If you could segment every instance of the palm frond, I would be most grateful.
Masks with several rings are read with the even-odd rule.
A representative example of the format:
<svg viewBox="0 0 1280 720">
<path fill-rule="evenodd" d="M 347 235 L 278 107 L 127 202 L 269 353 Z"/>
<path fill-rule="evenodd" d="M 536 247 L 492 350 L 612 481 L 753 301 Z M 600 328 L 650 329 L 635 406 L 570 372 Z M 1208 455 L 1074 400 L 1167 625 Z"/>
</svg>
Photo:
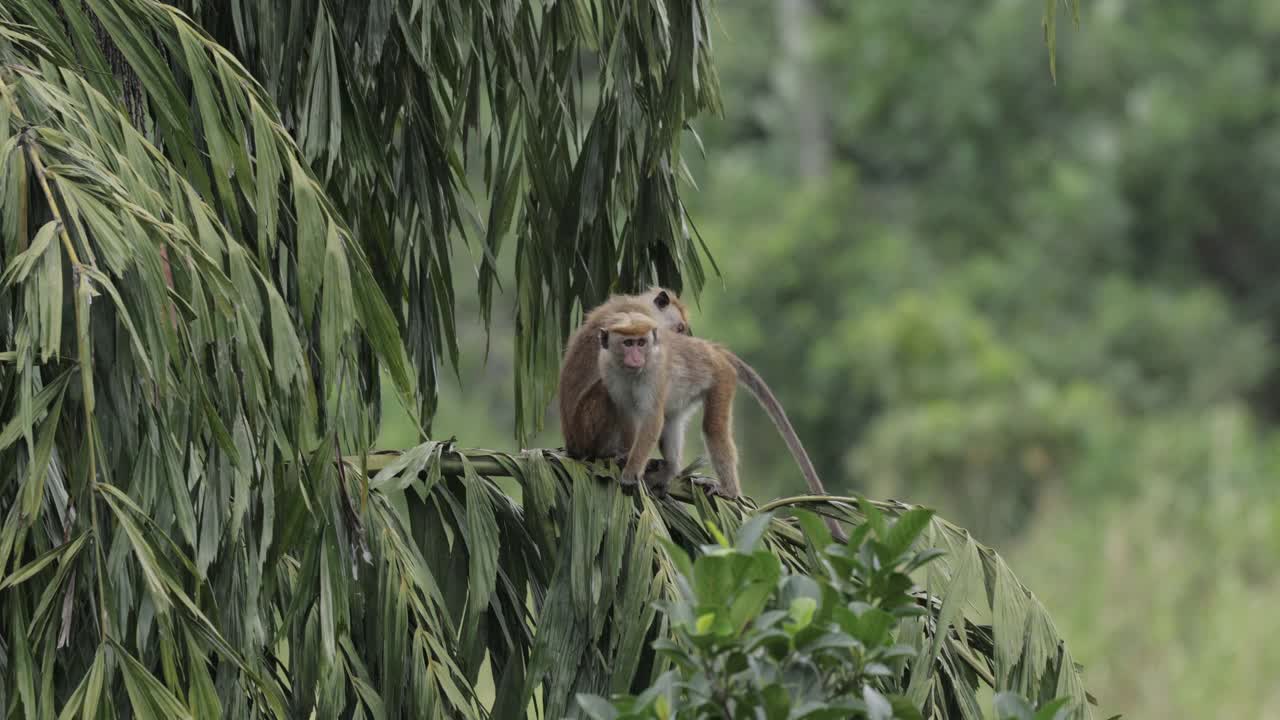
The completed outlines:
<svg viewBox="0 0 1280 720">
<path fill-rule="evenodd" d="M 366 702 L 363 660 L 349 649 L 352 587 L 362 531 L 333 462 L 339 446 L 367 447 L 377 412 L 367 401 L 384 366 L 408 396 L 414 384 L 393 317 L 360 250 L 257 85 L 233 59 L 172 9 L 157 5 L 91 5 L 122 50 L 139 68 L 150 99 L 159 105 L 178 72 L 217 80 L 196 91 L 196 112 L 157 111 L 162 152 L 93 81 L 54 62 L 63 48 L 47 28 L 46 8 L 34 2 L 21 25 L 6 5 L 0 75 L 3 222 L 2 341 L 12 360 L 0 368 L 0 413 L 5 459 L 0 465 L 0 579 L 8 608 L 5 633 L 23 652 L 0 652 L 4 673 L 30 655 L 46 691 L 19 701 L 32 713 L 38 701 L 76 709 L 99 692 L 113 703 L 168 715 L 173 697 L 200 707 L 188 686 L 216 695 L 223 710 L 235 716 L 281 715 Z M 413 708 L 480 715 L 472 699 L 445 691 L 460 684 L 445 661 L 419 676 Z M 251 210 L 274 219 L 256 240 L 239 219 Z M 449 659 L 453 646 L 425 643 L 420 656 Z M 168 58 L 139 38 L 152 34 L 169 38 Z M 424 600 L 411 620 L 415 629 L 436 610 Z M 182 163 L 200 157 L 207 153 L 212 175 Z M 232 152 L 210 138 L 219 122 Z M 197 121 L 207 142 L 192 142 Z"/>
<path fill-rule="evenodd" d="M 499 693 L 503 711 L 519 709 L 539 692 L 545 717 L 564 717 L 578 693 L 602 695 L 647 687 L 665 668 L 647 646 L 662 631 L 664 619 L 652 610 L 654 601 L 675 598 L 676 571 L 661 542 L 671 542 L 691 553 L 711 542 L 704 521 L 734 532 L 759 511 L 805 506 L 859 525 L 885 515 L 928 522 L 914 550 L 936 549 L 944 554 L 929 565 L 918 600 L 930 612 L 909 624 L 905 641 L 933 661 L 911 667 L 907 693 L 933 717 L 982 718 L 977 693 L 980 687 L 1020 692 L 1038 706 L 1060 696 L 1070 698 L 1076 718 L 1092 717 L 1079 671 L 1041 602 L 1019 581 L 996 551 L 975 541 L 966 530 L 903 503 L 809 496 L 777 500 L 757 510 L 750 501 L 710 500 L 684 479 L 667 499 L 625 495 L 612 480 L 618 469 L 608 464 L 585 464 L 544 449 L 512 454 L 486 450 L 465 450 L 432 443 L 403 453 L 381 453 L 368 457 L 368 468 L 380 471 L 370 484 L 372 493 L 423 499 L 453 485 L 452 498 L 463 494 L 468 484 L 501 476 L 513 478 L 521 488 L 524 507 L 509 510 L 515 547 L 495 533 L 455 535 L 451 553 L 497 552 L 499 568 L 521 568 L 535 610 L 524 616 L 524 597 L 470 582 L 460 566 L 456 585 L 469 587 L 464 607 L 479 603 L 506 617 L 502 627 L 522 626 L 525 655 L 509 655 L 516 649 L 506 634 L 489 632 L 487 651 L 517 666 L 497 665 L 494 674 L 510 672 L 525 678 L 522 705 Z M 761 539 L 793 571 L 813 570 L 815 560 L 795 519 L 774 518 Z"/>
</svg>

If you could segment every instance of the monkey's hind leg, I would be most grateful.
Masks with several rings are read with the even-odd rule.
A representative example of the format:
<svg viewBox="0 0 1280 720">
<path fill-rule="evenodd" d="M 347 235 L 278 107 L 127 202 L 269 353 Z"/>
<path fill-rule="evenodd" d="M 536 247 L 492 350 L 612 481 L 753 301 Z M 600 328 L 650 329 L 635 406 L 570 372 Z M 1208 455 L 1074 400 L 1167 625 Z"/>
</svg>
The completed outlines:
<svg viewBox="0 0 1280 720">
<path fill-rule="evenodd" d="M 737 452 L 732 433 L 732 404 L 737 379 L 731 372 L 718 377 L 707 393 L 704 402 L 703 431 L 705 444 L 719 481 L 719 495 L 728 498 L 737 498 L 741 494 L 737 473 Z"/>
</svg>

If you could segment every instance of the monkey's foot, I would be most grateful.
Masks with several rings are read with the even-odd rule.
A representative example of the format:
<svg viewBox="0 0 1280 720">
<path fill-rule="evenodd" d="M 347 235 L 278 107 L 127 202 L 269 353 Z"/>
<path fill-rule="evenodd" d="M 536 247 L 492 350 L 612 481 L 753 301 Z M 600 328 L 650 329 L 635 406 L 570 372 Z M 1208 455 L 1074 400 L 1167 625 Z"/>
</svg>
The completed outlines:
<svg viewBox="0 0 1280 720">
<path fill-rule="evenodd" d="M 646 476 L 665 471 L 667 467 L 667 461 L 664 459 L 655 458 L 647 460 L 645 471 Z"/>
<path fill-rule="evenodd" d="M 662 471 L 666 466 L 666 460 L 658 458 L 648 459 L 645 469 L 645 476 Z M 625 468 L 628 460 L 628 455 L 622 454 L 610 458 L 620 467 Z"/>
<path fill-rule="evenodd" d="M 643 473 L 637 475 L 624 470 L 619 476 L 619 482 L 622 487 L 627 490 L 630 491 L 636 487 L 644 477 Z"/>
<path fill-rule="evenodd" d="M 695 476 L 690 478 L 691 485 L 702 488 L 707 495 L 727 499 L 733 499 L 724 489 L 718 481 L 713 478 Z"/>
<path fill-rule="evenodd" d="M 669 482 L 664 473 L 655 478 L 650 477 L 650 475 L 646 475 L 646 485 L 650 493 L 657 498 L 664 498 L 668 496 L 668 492 Z"/>
<path fill-rule="evenodd" d="M 646 485 L 653 496 L 659 498 L 665 498 L 668 494 L 668 489 L 672 476 L 667 465 L 664 461 L 657 461 L 656 467 L 653 460 L 650 465 L 646 470 L 645 479 Z"/>
</svg>

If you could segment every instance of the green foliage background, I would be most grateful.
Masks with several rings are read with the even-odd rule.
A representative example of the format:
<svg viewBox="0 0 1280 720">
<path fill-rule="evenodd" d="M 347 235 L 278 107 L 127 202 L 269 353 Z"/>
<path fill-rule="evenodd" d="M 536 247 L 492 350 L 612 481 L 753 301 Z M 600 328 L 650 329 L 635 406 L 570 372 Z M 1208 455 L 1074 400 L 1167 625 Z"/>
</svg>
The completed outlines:
<svg viewBox="0 0 1280 720">
<path fill-rule="evenodd" d="M 831 489 L 926 503 L 1014 558 L 1014 570 L 1038 593 L 1071 643 L 1104 717 L 1276 717 L 1280 710 L 1280 651 L 1264 640 L 1280 632 L 1272 606 L 1280 596 L 1280 497 L 1274 477 L 1280 469 L 1280 373 L 1275 348 L 1280 302 L 1274 275 L 1280 255 L 1280 93 L 1280 5 L 1266 0 L 1100 0 L 1081 4 L 1081 29 L 1058 32 L 1057 85 L 1051 84 L 1037 27 L 1044 7 L 1023 2 L 812 2 L 802 32 L 804 53 L 788 55 L 781 36 L 785 3 L 745 0 L 720 4 L 715 44 L 726 114 L 697 124 L 708 159 L 691 167 L 700 190 L 687 194 L 691 215 L 722 271 L 694 309 L 694 333 L 725 342 L 758 367 L 783 401 Z M 509 447 L 511 355 L 501 301 L 486 365 L 484 334 L 469 329 L 479 307 L 460 291 L 461 381 L 444 380 L 437 424 L 468 445 Z M 737 406 L 749 494 L 765 497 L 803 489 L 767 419 L 744 398 Z M 800 167 L 809 142 L 801 108 L 817 108 L 821 168 Z M 532 444 L 558 445 L 551 418 Z M 408 441 L 393 422 L 382 441 Z"/>
</svg>

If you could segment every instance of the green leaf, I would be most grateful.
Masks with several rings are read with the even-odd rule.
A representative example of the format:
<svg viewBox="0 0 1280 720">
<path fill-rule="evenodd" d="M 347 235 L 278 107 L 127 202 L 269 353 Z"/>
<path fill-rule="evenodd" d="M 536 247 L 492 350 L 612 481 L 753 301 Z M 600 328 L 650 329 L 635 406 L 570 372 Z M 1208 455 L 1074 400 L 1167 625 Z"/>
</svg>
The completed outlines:
<svg viewBox="0 0 1280 720">
<path fill-rule="evenodd" d="M 863 687 L 862 697 L 867 707 L 867 716 L 869 720 L 893 720 L 894 716 L 893 706 L 885 696 L 869 685 Z"/>
<path fill-rule="evenodd" d="M 893 717 L 897 720 L 923 720 L 923 716 L 920 710 L 905 697 L 898 695 L 889 695 L 888 698 L 893 709 Z"/>
<path fill-rule="evenodd" d="M 820 551 L 833 543 L 833 537 L 826 523 L 815 514 L 805 510 L 796 510 L 795 514 L 811 547 L 820 552 Z"/>
<path fill-rule="evenodd" d="M 1041 706 L 1034 715 L 1033 720 L 1064 720 L 1068 715 L 1068 698 L 1059 698 Z"/>
<path fill-rule="evenodd" d="M 895 618 L 889 613 L 879 608 L 869 608 L 859 615 L 856 629 L 851 633 L 868 647 L 879 647 L 888 641 L 891 629 L 895 626 Z"/>
<path fill-rule="evenodd" d="M 755 618 L 767 605 L 776 588 L 776 576 L 772 578 L 767 577 L 749 584 L 744 588 L 740 590 L 730 605 L 728 619 L 736 632 L 741 632 L 745 626 Z"/>
<path fill-rule="evenodd" d="M 81 532 L 75 539 L 57 546 L 46 552 L 39 557 L 0 580 L 0 591 L 17 586 L 37 575 L 40 571 L 55 561 L 65 565 L 72 562 L 84 545 L 88 536 L 87 532 Z"/>
<path fill-rule="evenodd" d="M 104 489 L 109 486 L 99 483 L 99 495 L 104 499 L 123 529 L 140 568 L 152 601 L 158 614 L 162 616 L 166 614 L 170 606 L 170 602 L 167 591 L 167 578 L 157 558 L 155 551 L 140 528 L 126 510 L 118 505 L 118 500 L 109 492 Z"/>
<path fill-rule="evenodd" d="M 579 705 L 588 716 L 595 720 L 613 720 L 620 715 L 606 699 L 593 695 L 578 694 L 576 698 Z"/>
<path fill-rule="evenodd" d="M 9 603 L 9 619 L 7 635 L 12 641 L 10 666 L 13 677 L 14 686 L 17 690 L 16 698 L 24 709 L 27 717 L 36 717 L 39 712 L 35 687 L 33 660 L 29 643 L 26 635 L 24 618 L 18 603 Z"/>
<path fill-rule="evenodd" d="M 895 557 L 907 551 L 912 544 L 929 524 L 934 515 L 934 511 L 922 508 L 915 508 L 908 511 L 897 518 L 890 529 L 883 537 L 883 542 L 888 549 L 890 555 Z"/>
<path fill-rule="evenodd" d="M 997 720 L 1034 720 L 1034 711 L 1024 698 L 1014 693 L 1003 692 L 995 694 L 994 705 Z"/>
<path fill-rule="evenodd" d="M 797 630 L 805 628 L 811 623 L 817 607 L 817 603 L 813 598 L 807 597 L 798 597 L 793 600 L 788 608 L 788 613 L 792 621 L 793 633 Z"/>
<path fill-rule="evenodd" d="M 74 368 L 68 368 L 58 375 L 53 382 L 46 384 L 33 398 L 30 409 L 29 416 L 33 418 L 45 412 L 54 401 L 60 402 Z M 24 419 L 20 416 L 11 419 L 0 432 L 0 451 L 5 450 L 26 433 L 33 432 L 31 425 L 25 425 Z"/>
<path fill-rule="evenodd" d="M 82 720 L 94 720 L 99 712 L 102 694 L 104 687 L 107 662 L 106 653 L 107 644 L 99 644 L 93 662 L 87 675 L 83 703 Z"/>
<path fill-rule="evenodd" d="M 760 513 L 750 518 L 737 532 L 735 538 L 735 549 L 742 553 L 750 553 L 754 551 L 760 539 L 773 520 L 773 513 Z"/>
<path fill-rule="evenodd" d="M 321 638 L 321 648 L 324 654 L 321 660 L 321 668 L 326 667 L 332 662 L 336 653 L 338 629 L 335 608 L 336 603 L 332 565 L 332 542 L 325 538 L 320 549 L 319 576 L 319 627 Z"/>
<path fill-rule="evenodd" d="M 873 503 L 869 502 L 864 498 L 859 498 L 858 506 L 866 513 L 867 525 L 871 527 L 876 538 L 883 542 L 885 541 L 888 534 L 888 525 L 883 512 Z"/>
<path fill-rule="evenodd" d="M 29 469 L 27 480 L 23 487 L 22 515 L 27 521 L 34 523 L 39 517 L 40 510 L 45 498 L 45 483 L 52 459 L 52 455 L 55 444 L 65 392 L 60 391 L 41 427 Z M 61 387 L 65 390 L 65 384 Z"/>
<path fill-rule="evenodd" d="M 487 608 L 491 596 L 496 588 L 499 555 L 501 547 L 493 505 L 484 481 L 469 466 L 464 478 L 466 489 L 466 517 L 465 538 L 469 557 L 468 588 L 471 622 Z"/>
<path fill-rule="evenodd" d="M 121 646 L 113 642 L 112 646 L 122 660 L 120 664 L 132 710 L 139 718 L 155 718 L 159 719 L 192 717 L 187 710 L 175 696 L 140 663 Z"/>
<path fill-rule="evenodd" d="M 299 303 L 303 323 L 309 327 L 314 317 L 316 299 L 320 291 L 328 223 L 321 208 L 317 189 L 305 170 L 297 160 L 290 158 L 290 177 L 294 192 L 294 204 L 298 222 L 297 241 L 297 264 Z"/>
<path fill-rule="evenodd" d="M 0 286 L 6 288 L 23 282 L 35 267 L 37 262 L 42 258 L 48 248 L 56 245 L 55 240 L 59 226 L 58 222 L 50 221 L 42 226 L 28 248 L 14 257 L 8 264 L 0 278 Z"/>
</svg>

